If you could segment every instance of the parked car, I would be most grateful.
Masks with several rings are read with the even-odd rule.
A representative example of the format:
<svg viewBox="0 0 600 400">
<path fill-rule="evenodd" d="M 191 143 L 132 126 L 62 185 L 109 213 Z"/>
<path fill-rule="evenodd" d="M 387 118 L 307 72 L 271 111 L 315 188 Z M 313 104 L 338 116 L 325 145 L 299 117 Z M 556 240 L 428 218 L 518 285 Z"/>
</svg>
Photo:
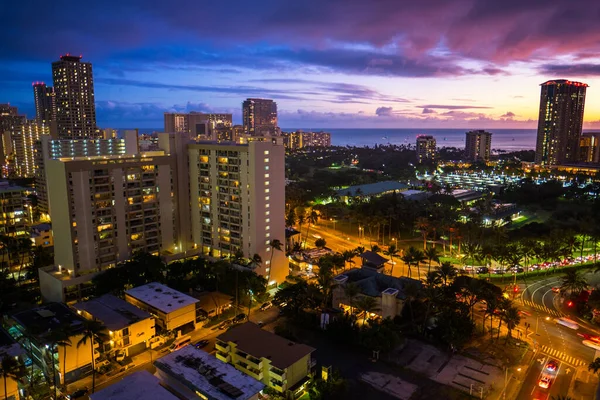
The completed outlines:
<svg viewBox="0 0 600 400">
<path fill-rule="evenodd" d="M 478 267 L 476 270 L 477 273 L 480 274 L 485 274 L 489 272 L 489 268 L 485 267 Z"/>
<path fill-rule="evenodd" d="M 207 346 L 210 342 L 207 340 L 205 339 L 198 342 L 194 345 L 195 348 L 200 349 L 201 349 Z"/>
<path fill-rule="evenodd" d="M 88 394 L 89 393 L 89 389 L 86 387 L 84 387 L 84 388 L 76 390 L 71 394 L 66 396 L 68 400 L 77 399 L 82 397 Z"/>
<path fill-rule="evenodd" d="M 226 320 L 221 323 L 218 328 L 221 330 L 223 330 L 229 328 L 233 323 L 233 321 L 231 320 Z"/>
<path fill-rule="evenodd" d="M 258 323 L 257 321 L 257 326 L 258 326 L 262 328 L 264 326 L 264 322 L 263 321 L 259 321 Z"/>
<path fill-rule="evenodd" d="M 115 360 L 118 362 L 120 362 L 124 360 L 125 358 L 125 352 L 121 351 L 118 351 L 115 356 Z"/>
<path fill-rule="evenodd" d="M 233 319 L 233 323 L 238 323 L 242 322 L 247 319 L 247 315 L 244 313 L 243 313 L 236 315 Z"/>
<path fill-rule="evenodd" d="M 506 273 L 506 270 L 505 270 L 501 268 L 497 268 L 492 271 L 495 274 L 502 274 Z"/>
<path fill-rule="evenodd" d="M 264 303 L 260 306 L 260 311 L 264 311 L 269 309 L 273 306 L 272 302 L 269 301 Z"/>
</svg>

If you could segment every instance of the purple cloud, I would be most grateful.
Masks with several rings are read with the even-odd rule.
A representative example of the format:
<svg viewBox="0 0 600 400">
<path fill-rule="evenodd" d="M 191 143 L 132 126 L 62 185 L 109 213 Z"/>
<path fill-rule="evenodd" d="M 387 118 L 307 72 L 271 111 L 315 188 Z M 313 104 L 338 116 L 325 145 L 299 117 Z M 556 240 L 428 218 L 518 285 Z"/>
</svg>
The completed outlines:
<svg viewBox="0 0 600 400">
<path fill-rule="evenodd" d="M 437 113 L 434 109 L 430 108 L 423 108 L 422 113 L 423 114 L 435 114 Z"/>
<path fill-rule="evenodd" d="M 515 113 L 508 111 L 510 112 L 504 113 L 506 114 L 501 115 L 501 118 L 513 118 L 517 115 Z"/>
<path fill-rule="evenodd" d="M 484 106 L 464 105 L 442 105 L 434 104 L 432 105 L 427 105 L 417 106 L 418 108 L 429 109 L 441 109 L 452 110 L 473 109 L 489 109 L 493 107 Z"/>
<path fill-rule="evenodd" d="M 552 75 L 577 76 L 600 76 L 600 64 L 588 64 L 578 64 L 574 65 L 562 64 L 545 64 L 541 66 L 539 70 L 541 74 Z"/>
</svg>

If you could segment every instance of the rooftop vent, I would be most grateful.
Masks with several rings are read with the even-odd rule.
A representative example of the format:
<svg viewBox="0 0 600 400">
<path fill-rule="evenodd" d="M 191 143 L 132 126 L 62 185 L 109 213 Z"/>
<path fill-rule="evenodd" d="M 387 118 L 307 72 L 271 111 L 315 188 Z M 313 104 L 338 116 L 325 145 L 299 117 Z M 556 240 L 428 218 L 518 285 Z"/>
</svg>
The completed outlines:
<svg viewBox="0 0 600 400">
<path fill-rule="evenodd" d="M 392 288 L 386 288 L 382 293 L 387 295 L 396 296 L 398 293 L 399 292 L 398 289 Z"/>
</svg>

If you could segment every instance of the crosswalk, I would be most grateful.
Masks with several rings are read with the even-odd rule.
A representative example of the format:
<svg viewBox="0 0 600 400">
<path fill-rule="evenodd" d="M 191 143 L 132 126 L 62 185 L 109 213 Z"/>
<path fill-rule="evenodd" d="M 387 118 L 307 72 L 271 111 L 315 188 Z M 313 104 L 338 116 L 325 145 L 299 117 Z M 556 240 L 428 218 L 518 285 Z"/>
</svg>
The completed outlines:
<svg viewBox="0 0 600 400">
<path fill-rule="evenodd" d="M 540 351 L 545 354 L 553 358 L 557 359 L 573 366 L 577 367 L 589 364 L 579 359 L 568 355 L 555 349 L 553 349 L 545 345 L 540 345 Z"/>
<path fill-rule="evenodd" d="M 523 303 L 526 305 L 542 312 L 544 312 L 557 317 L 561 317 L 563 315 L 555 309 L 551 309 L 544 305 L 539 304 L 535 303 L 530 300 L 523 300 Z"/>
</svg>

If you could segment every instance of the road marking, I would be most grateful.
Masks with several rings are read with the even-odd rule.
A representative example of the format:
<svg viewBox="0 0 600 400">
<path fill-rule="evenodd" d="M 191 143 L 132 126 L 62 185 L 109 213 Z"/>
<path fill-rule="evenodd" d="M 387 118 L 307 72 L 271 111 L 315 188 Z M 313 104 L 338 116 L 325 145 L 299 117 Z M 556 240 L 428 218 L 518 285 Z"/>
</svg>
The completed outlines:
<svg viewBox="0 0 600 400">
<path fill-rule="evenodd" d="M 551 357 L 558 359 L 565 363 L 571 365 L 569 366 L 577 367 L 582 365 L 586 365 L 587 363 L 581 360 L 552 348 L 545 345 L 540 345 L 540 352 L 550 356 Z"/>
<path fill-rule="evenodd" d="M 548 308 L 547 306 L 538 304 L 533 302 L 529 300 L 525 300 L 524 303 L 526 305 L 539 311 L 541 311 L 554 316 L 559 317 L 562 315 L 557 311 L 553 309 Z"/>
</svg>

